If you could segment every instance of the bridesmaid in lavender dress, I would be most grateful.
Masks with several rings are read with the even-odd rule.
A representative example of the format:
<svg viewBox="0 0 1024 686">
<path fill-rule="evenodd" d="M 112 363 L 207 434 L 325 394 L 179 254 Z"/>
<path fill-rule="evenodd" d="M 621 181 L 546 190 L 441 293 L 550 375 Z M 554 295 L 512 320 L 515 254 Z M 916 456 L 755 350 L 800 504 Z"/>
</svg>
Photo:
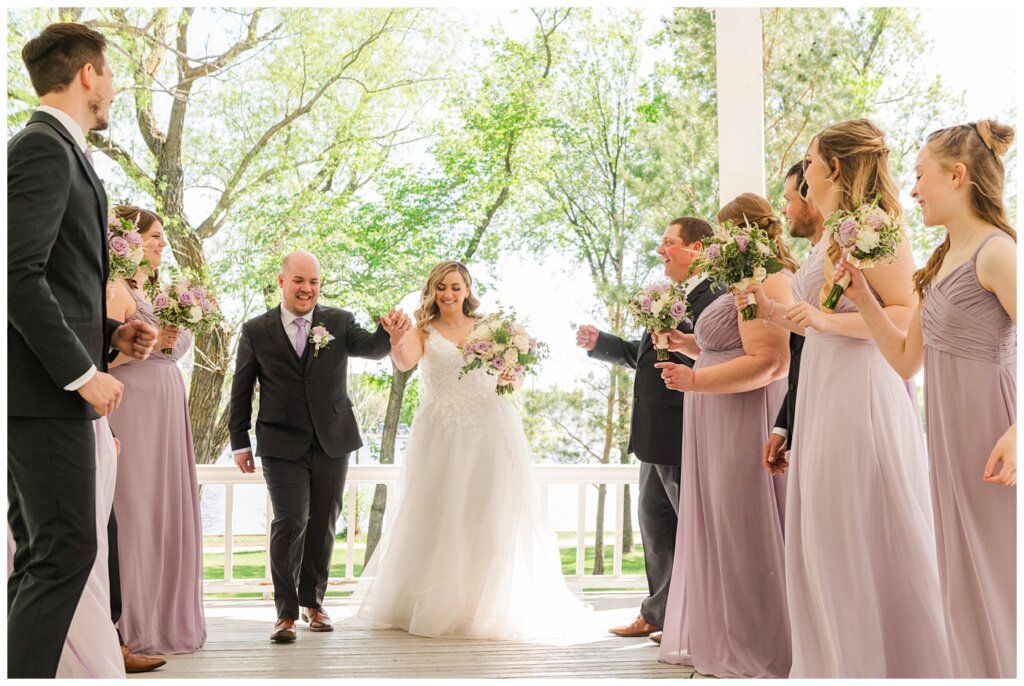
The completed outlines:
<svg viewBox="0 0 1024 686">
<path fill-rule="evenodd" d="M 93 421 L 96 437 L 96 510 L 97 556 L 71 622 L 57 669 L 56 678 L 126 678 L 125 665 L 115 628 L 110 619 L 110 593 L 107 562 L 107 523 L 113 502 L 117 465 L 115 444 L 106 417 Z M 13 571 L 14 540 L 8 528 L 8 577 Z"/>
<path fill-rule="evenodd" d="M 783 526 L 785 478 L 773 477 L 761 467 L 761 452 L 786 392 L 789 355 L 788 332 L 760 321 L 741 321 L 739 311 L 746 302 L 727 292 L 711 303 L 702 313 L 693 334 L 670 332 L 671 348 L 696 359 L 695 367 L 658 362 L 668 387 L 686 392 L 679 508 L 675 556 L 659 657 L 661 661 L 692 665 L 698 673 L 723 677 L 786 677 L 790 668 L 790 642 L 785 593 Z M 766 231 L 779 245 L 787 270 L 770 276 L 763 288 L 785 308 L 790 302 L 790 275 L 797 266 L 782 239 L 782 226 L 766 199 L 747 193 L 726 204 L 718 214 L 718 221 L 748 222 Z M 772 313 L 759 312 L 763 319 Z"/>
<path fill-rule="evenodd" d="M 118 527 L 118 544 L 123 612 L 118 626 L 125 641 L 142 654 L 190 653 L 203 645 L 207 636 L 202 604 L 202 542 L 197 477 L 184 383 L 176 362 L 191 345 L 191 333 L 165 327 L 152 354 L 145 361 L 114 359 L 110 373 L 125 384 L 121 406 L 109 415 L 110 425 L 122 444 L 114 503 Z M 139 289 L 147 275 L 140 270 L 131 281 L 116 281 L 108 295 L 108 312 L 125 322 L 137 318 L 159 327 L 151 305 Z M 116 207 L 115 213 L 138 223 L 147 259 L 153 268 L 158 267 L 165 242 L 160 217 L 137 207 Z M 171 356 L 159 352 L 162 348 L 173 348 Z"/>
<path fill-rule="evenodd" d="M 833 281 L 836 245 L 825 237 L 825 254 L 812 257 L 823 261 L 823 271 L 803 270 L 793 286 L 796 303 L 784 316 L 805 330 L 787 494 L 786 577 L 793 650 L 792 677 L 945 677 L 950 672 L 942 613 L 924 449 L 917 408 L 901 378 L 887 364 L 854 304 L 844 296 L 833 314 L 819 310 L 822 288 Z M 824 215 L 857 206 L 862 198 L 880 197 L 880 207 L 891 214 L 899 215 L 896 186 L 889 172 L 884 134 L 867 119 L 839 123 L 820 132 L 809 146 L 805 175 L 809 197 Z M 905 236 L 893 264 L 872 268 L 867 274 L 872 296 L 886 309 L 883 315 L 905 328 L 911 316 L 913 259 Z"/>
<path fill-rule="evenodd" d="M 914 196 L 920 204 L 925 226 L 946 226 L 947 236 L 914 280 L 921 300 L 906 336 L 890 324 L 867 293 L 863 274 L 845 264 L 854 280 L 847 294 L 856 302 L 888 362 L 906 379 L 924 367 L 926 416 L 939 569 L 954 678 L 1012 678 L 1016 676 L 1016 448 L 1015 444 L 1016 354 L 1015 302 L 1016 284 L 1015 236 L 1003 206 L 1004 170 L 1001 158 L 1013 140 L 1013 128 L 988 120 L 934 131 L 918 156 Z"/>
</svg>

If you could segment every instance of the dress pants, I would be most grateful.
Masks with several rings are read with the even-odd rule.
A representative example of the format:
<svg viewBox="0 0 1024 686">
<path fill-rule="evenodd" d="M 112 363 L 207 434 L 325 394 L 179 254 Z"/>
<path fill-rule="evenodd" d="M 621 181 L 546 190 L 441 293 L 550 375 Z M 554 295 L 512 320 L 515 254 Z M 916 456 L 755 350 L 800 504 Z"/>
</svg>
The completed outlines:
<svg viewBox="0 0 1024 686">
<path fill-rule="evenodd" d="M 641 614 L 647 623 L 659 628 L 663 627 L 671 580 L 677 530 L 681 467 L 640 462 L 638 515 L 650 596 L 641 603 Z"/>
</svg>

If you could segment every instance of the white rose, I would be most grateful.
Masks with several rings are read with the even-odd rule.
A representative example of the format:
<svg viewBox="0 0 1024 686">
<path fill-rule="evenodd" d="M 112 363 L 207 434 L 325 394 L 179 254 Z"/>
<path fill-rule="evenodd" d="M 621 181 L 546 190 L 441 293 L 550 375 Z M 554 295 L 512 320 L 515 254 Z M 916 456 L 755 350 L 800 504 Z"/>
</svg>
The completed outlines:
<svg viewBox="0 0 1024 686">
<path fill-rule="evenodd" d="M 875 249 L 879 244 L 880 240 L 880 236 L 878 232 L 868 227 L 863 227 L 859 233 L 856 243 L 856 248 L 863 253 L 867 253 Z"/>
<path fill-rule="evenodd" d="M 767 244 L 761 242 L 757 242 L 756 244 L 758 252 L 763 255 L 770 255 L 771 251 Z"/>
<path fill-rule="evenodd" d="M 517 349 L 509 347 L 505 352 L 504 357 L 507 366 L 517 364 L 519 355 Z"/>
<path fill-rule="evenodd" d="M 201 306 L 196 305 L 189 308 L 189 314 L 188 318 L 190 322 L 195 323 L 199 322 L 203 316 L 203 312 Z"/>
<path fill-rule="evenodd" d="M 524 352 L 529 350 L 529 338 L 524 333 L 520 333 L 514 337 L 513 341 L 513 345 L 519 350 Z"/>
<path fill-rule="evenodd" d="M 765 281 L 768 275 L 765 267 L 759 266 L 754 269 L 753 276 L 753 280 L 757 283 L 761 283 Z"/>
</svg>

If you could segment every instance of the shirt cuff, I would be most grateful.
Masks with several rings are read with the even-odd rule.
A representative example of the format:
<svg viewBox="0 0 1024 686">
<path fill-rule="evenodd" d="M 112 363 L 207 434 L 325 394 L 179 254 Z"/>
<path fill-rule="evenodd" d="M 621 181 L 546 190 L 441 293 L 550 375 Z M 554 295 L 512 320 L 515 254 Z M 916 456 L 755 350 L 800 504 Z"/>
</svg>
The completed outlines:
<svg viewBox="0 0 1024 686">
<path fill-rule="evenodd" d="M 252 449 L 250 445 L 250 447 L 241 448 L 233 450 L 232 453 L 234 455 L 245 452 L 251 452 Z"/>
<path fill-rule="evenodd" d="M 775 427 L 772 431 L 773 434 L 779 435 L 788 441 L 788 436 L 789 434 L 787 430 L 783 428 L 779 427 Z"/>
<path fill-rule="evenodd" d="M 69 391 L 76 391 L 90 381 L 97 372 L 98 371 L 94 364 L 84 374 L 64 387 L 64 390 Z"/>
</svg>

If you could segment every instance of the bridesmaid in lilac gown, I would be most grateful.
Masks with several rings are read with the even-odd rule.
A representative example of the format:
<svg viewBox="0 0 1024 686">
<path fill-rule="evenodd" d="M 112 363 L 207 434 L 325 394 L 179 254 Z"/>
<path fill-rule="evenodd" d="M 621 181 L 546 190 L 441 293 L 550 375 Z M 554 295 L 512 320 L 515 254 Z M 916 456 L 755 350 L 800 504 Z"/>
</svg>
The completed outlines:
<svg viewBox="0 0 1024 686">
<path fill-rule="evenodd" d="M 142 654 L 190 653 L 203 645 L 207 636 L 202 604 L 202 538 L 196 469 L 184 383 L 176 362 L 191 345 L 191 333 L 165 328 L 148 360 L 126 360 L 122 355 L 111 364 L 111 373 L 125 385 L 122 403 L 109 417 L 110 425 L 122 444 L 114 503 L 118 527 L 118 545 L 123 613 L 118 626 L 125 641 Z M 108 299 L 109 316 L 127 321 L 138 318 L 160 328 L 151 305 L 139 290 L 124 280 L 116 282 Z M 114 211 L 135 221 L 136 214 L 147 260 L 157 268 L 165 242 L 160 217 L 139 208 L 119 207 Z M 146 275 L 140 271 L 133 280 L 140 288 Z M 159 351 L 171 346 L 171 356 Z"/>
<path fill-rule="evenodd" d="M 792 678 L 948 677 L 949 663 L 940 596 L 926 461 L 917 407 L 903 381 L 886 362 L 850 299 L 842 298 L 833 314 L 818 309 L 823 286 L 832 283 L 835 244 L 826 244 L 822 270 L 804 269 L 794 283 L 795 305 L 784 316 L 805 329 L 787 495 L 786 576 L 793 649 Z M 884 134 L 865 119 L 834 124 L 815 137 L 808 151 L 805 174 L 809 197 L 825 217 L 840 208 L 849 209 L 860 204 L 858 196 L 879 197 L 881 209 L 899 216 L 897 190 L 888 168 Z M 887 311 L 882 315 L 906 325 L 914 302 L 910 286 L 914 262 L 905 236 L 894 263 L 870 269 L 871 294 Z"/>
<path fill-rule="evenodd" d="M 785 477 L 773 477 L 761 467 L 761 452 L 786 392 L 789 354 L 787 331 L 756 321 L 740 321 L 736 296 L 725 293 L 705 308 L 692 335 L 673 332 L 671 348 L 697 359 L 694 368 L 659 362 L 669 388 L 686 391 L 676 550 L 659 656 L 660 661 L 692 665 L 698 673 L 723 677 L 786 677 L 790 668 L 790 640 L 786 608 L 783 527 Z M 785 308 L 790 302 L 790 273 L 797 265 L 781 240 L 782 226 L 765 199 L 745 193 L 721 209 L 718 220 L 748 221 L 777 238 L 788 270 L 772 275 L 763 286 Z"/>
<path fill-rule="evenodd" d="M 946 128 L 933 133 L 917 158 L 917 182 L 912 194 L 920 203 L 925 226 L 944 225 L 948 236 L 914 280 L 922 299 L 906 335 L 891 325 L 867 295 L 862 273 L 848 267 L 854 281 L 849 290 L 887 359 L 898 373 L 908 378 L 924 366 L 926 415 L 939 571 L 954 676 L 960 678 L 1012 678 L 1016 676 L 1016 459 L 1015 447 L 1016 351 L 1015 305 L 1016 289 L 1015 235 L 1003 206 L 1004 169 L 1001 160 L 1013 138 L 1013 128 L 989 120 Z"/>
<path fill-rule="evenodd" d="M 126 678 L 124 660 L 116 632 L 110 618 L 110 596 L 107 547 L 107 523 L 113 501 L 117 467 L 117 459 L 114 441 L 106 417 L 93 421 L 96 437 L 96 504 L 97 556 L 70 625 L 56 673 L 57 678 Z M 14 540 L 8 528 L 8 577 L 13 570 Z"/>
</svg>

